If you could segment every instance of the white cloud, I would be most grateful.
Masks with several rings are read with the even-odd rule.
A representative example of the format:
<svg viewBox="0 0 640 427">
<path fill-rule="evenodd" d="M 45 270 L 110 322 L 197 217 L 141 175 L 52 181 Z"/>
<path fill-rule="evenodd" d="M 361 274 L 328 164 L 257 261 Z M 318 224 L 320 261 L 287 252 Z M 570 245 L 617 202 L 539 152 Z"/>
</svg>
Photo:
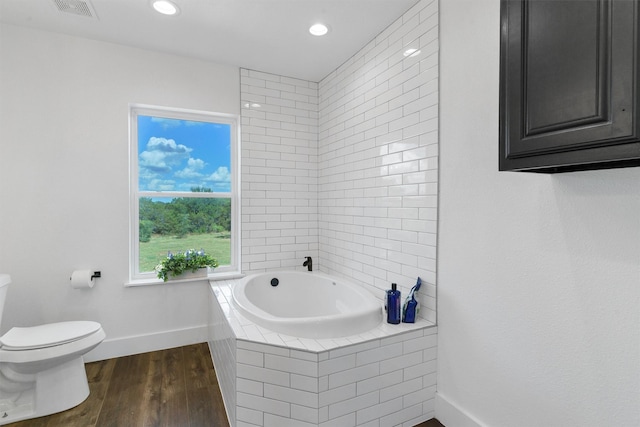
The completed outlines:
<svg viewBox="0 0 640 427">
<path fill-rule="evenodd" d="M 175 181 L 171 180 L 152 179 L 147 182 L 145 190 L 150 191 L 173 191 L 175 188 Z"/>
<path fill-rule="evenodd" d="M 170 153 L 183 154 L 187 154 L 193 150 L 182 144 L 178 144 L 172 139 L 161 138 L 155 137 L 151 137 L 147 143 L 147 150 L 152 151 L 158 151 Z"/>
<path fill-rule="evenodd" d="M 180 126 L 182 121 L 177 119 L 172 119 L 157 117 L 151 117 L 151 121 L 155 123 L 159 123 L 164 129 L 175 127 L 179 127 Z"/>
<path fill-rule="evenodd" d="M 182 144 L 177 144 L 174 140 L 170 139 L 151 137 L 146 146 L 146 150 L 140 153 L 139 158 L 139 165 L 141 169 L 147 169 L 152 172 L 159 173 L 165 173 L 170 172 L 172 167 L 177 165 L 186 158 L 188 158 L 192 149 Z"/>
<path fill-rule="evenodd" d="M 182 170 L 175 173 L 175 177 L 185 179 L 201 178 L 204 175 L 198 171 L 202 170 L 206 164 L 202 159 L 189 158 L 186 167 Z"/>
<path fill-rule="evenodd" d="M 226 166 L 221 166 L 214 172 L 209 176 L 208 181 L 226 183 L 230 182 L 231 179 L 229 170 Z"/>
</svg>

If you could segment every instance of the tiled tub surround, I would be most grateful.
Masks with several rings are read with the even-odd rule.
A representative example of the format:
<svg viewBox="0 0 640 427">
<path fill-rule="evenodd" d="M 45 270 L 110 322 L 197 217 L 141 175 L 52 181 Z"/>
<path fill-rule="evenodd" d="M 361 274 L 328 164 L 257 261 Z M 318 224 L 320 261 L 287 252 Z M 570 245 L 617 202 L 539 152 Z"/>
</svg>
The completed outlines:
<svg viewBox="0 0 640 427">
<path fill-rule="evenodd" d="M 342 338 L 326 339 L 305 339 L 278 334 L 252 324 L 235 310 L 231 301 L 232 288 L 237 280 L 211 282 L 210 305 L 210 347 L 231 426 L 299 427 L 312 426 L 412 426 L 434 417 L 434 402 L 436 387 L 436 353 L 437 327 L 422 318 L 415 324 L 389 325 L 385 323 L 366 333 Z"/>
<path fill-rule="evenodd" d="M 356 426 L 414 425 L 433 416 L 436 355 L 436 328 L 430 324 L 436 320 L 436 262 L 438 191 L 438 49 L 438 0 L 421 0 L 321 82 L 309 82 L 252 70 L 241 69 L 242 123 L 242 269 L 245 274 L 282 269 L 300 268 L 305 256 L 312 256 L 319 271 L 348 279 L 381 293 L 394 281 L 406 296 L 418 276 L 424 281 L 418 297 L 422 306 L 420 323 L 413 325 L 385 325 L 364 335 L 330 340 L 309 340 L 278 335 L 244 322 L 235 316 L 228 301 L 217 300 L 233 282 L 212 285 L 212 351 L 232 426 L 297 426 L 313 425 Z M 420 54 L 404 55 L 408 48 L 420 49 Z"/>
</svg>

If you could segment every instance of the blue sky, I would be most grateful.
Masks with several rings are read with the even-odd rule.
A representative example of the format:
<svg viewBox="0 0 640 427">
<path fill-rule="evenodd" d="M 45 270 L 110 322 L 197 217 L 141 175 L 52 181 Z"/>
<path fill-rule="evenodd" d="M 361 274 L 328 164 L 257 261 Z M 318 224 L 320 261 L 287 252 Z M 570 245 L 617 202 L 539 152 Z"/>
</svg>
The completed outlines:
<svg viewBox="0 0 640 427">
<path fill-rule="evenodd" d="M 138 115 L 138 139 L 139 191 L 183 191 L 190 192 L 192 187 L 203 187 L 210 188 L 215 192 L 229 192 L 231 184 L 230 179 L 230 162 L 231 154 L 230 139 L 231 125 L 162 118 Z"/>
</svg>

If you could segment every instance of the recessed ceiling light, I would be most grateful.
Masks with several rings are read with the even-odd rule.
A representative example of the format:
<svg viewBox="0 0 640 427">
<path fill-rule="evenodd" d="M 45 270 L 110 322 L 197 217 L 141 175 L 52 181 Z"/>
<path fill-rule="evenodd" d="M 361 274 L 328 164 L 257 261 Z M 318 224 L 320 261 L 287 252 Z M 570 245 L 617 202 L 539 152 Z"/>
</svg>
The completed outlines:
<svg viewBox="0 0 640 427">
<path fill-rule="evenodd" d="M 152 3 L 153 8 L 158 12 L 165 15 L 175 15 L 179 13 L 179 9 L 176 4 L 168 0 L 154 0 Z"/>
<path fill-rule="evenodd" d="M 320 23 L 316 23 L 309 28 L 309 31 L 312 35 L 317 36 L 322 36 L 328 33 L 328 27 L 325 25 Z"/>
<path fill-rule="evenodd" d="M 406 57 L 414 57 L 420 54 L 422 52 L 418 49 L 413 48 L 409 48 L 402 54 Z"/>
</svg>

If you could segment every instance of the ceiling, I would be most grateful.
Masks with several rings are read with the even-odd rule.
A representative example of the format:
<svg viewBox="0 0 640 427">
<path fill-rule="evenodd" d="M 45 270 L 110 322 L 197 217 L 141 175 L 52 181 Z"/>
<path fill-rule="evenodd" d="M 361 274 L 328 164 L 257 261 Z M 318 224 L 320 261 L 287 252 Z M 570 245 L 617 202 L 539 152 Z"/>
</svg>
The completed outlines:
<svg viewBox="0 0 640 427">
<path fill-rule="evenodd" d="M 165 16 L 153 11 L 149 0 L 0 0 L 0 22 L 18 25 L 213 61 L 220 63 L 318 82 L 343 63 L 415 4 L 419 0 L 174 0 L 181 10 L 177 16 Z M 331 28 L 327 35 L 320 37 L 309 34 L 308 28 L 319 20 Z M 74 10 L 60 11 L 68 7 Z M 81 16 L 78 11 L 87 13 Z"/>
</svg>

